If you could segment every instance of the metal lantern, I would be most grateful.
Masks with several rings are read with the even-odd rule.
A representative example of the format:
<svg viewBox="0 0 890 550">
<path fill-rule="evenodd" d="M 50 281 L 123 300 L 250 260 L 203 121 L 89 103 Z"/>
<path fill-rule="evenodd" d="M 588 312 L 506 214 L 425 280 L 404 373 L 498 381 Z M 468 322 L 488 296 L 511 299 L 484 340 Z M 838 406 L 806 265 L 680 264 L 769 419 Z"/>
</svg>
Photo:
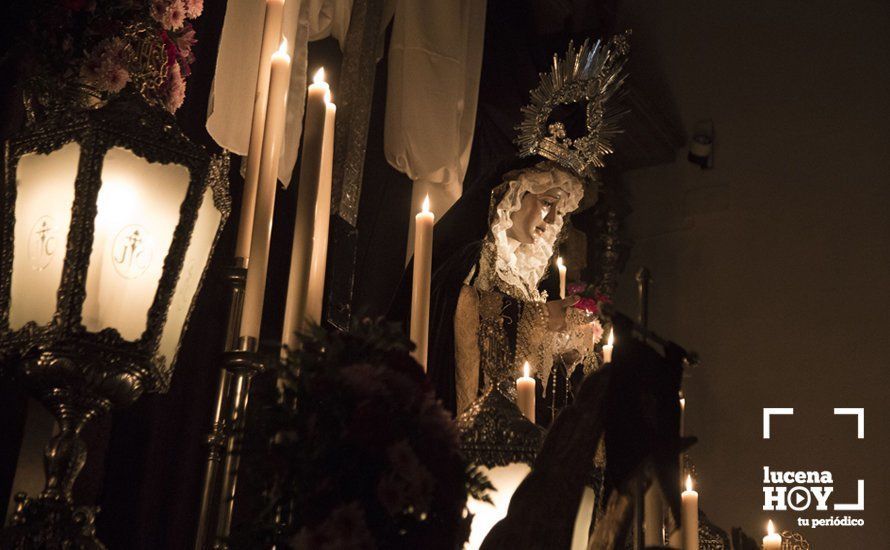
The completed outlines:
<svg viewBox="0 0 890 550">
<path fill-rule="evenodd" d="M 471 405 L 457 419 L 461 440 L 461 449 L 469 462 L 478 466 L 496 489 L 489 503 L 470 498 L 467 508 L 474 516 L 467 548 L 478 549 L 491 528 L 506 515 L 511 497 L 528 473 L 544 440 L 544 430 L 527 419 L 512 400 L 503 393 L 497 384 L 490 384 L 486 392 Z"/>
<path fill-rule="evenodd" d="M 130 404 L 145 392 L 163 392 L 168 388 L 181 339 L 215 245 L 231 207 L 227 188 L 228 156 L 212 156 L 182 133 L 172 115 L 127 90 L 100 108 L 55 113 L 27 127 L 22 135 L 5 143 L 0 262 L 0 370 L 14 374 L 54 414 L 60 428 L 45 448 L 46 485 L 38 499 L 20 498 L 9 534 L 51 547 L 62 540 L 88 547 L 101 544 L 93 537 L 93 510 L 72 505 L 72 486 L 87 456 L 79 434 L 86 422 L 114 407 Z"/>
</svg>

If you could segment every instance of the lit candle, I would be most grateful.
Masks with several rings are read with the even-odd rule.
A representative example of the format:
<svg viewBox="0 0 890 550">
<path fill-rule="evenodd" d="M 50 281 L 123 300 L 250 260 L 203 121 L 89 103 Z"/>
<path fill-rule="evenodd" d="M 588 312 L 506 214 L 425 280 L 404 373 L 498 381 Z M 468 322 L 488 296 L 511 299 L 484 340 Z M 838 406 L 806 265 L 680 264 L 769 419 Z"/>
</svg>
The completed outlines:
<svg viewBox="0 0 890 550">
<path fill-rule="evenodd" d="M 683 550 L 698 550 L 698 530 L 699 526 L 698 517 L 698 493 L 692 489 L 692 485 L 691 476 L 687 476 L 686 485 L 686 489 L 681 496 L 681 513 L 682 547 Z"/>
<path fill-rule="evenodd" d="M 607 342 L 603 347 L 603 362 L 604 364 L 612 362 L 612 355 L 614 347 L 614 328 L 611 328 L 609 336 Z"/>
<path fill-rule="evenodd" d="M 277 45 L 281 40 L 281 35 L 284 0 L 267 0 L 256 87 L 254 107 L 243 190 L 239 224 L 236 242 L 235 257 L 243 259 L 245 268 L 249 257 L 261 159 L 262 147 L 269 92 L 271 65 L 271 59 Z"/>
<path fill-rule="evenodd" d="M 680 397 L 679 399 L 680 407 L 680 435 L 681 437 L 685 435 L 685 408 L 686 402 L 684 394 L 683 394 L 682 389 L 679 393 Z"/>
<path fill-rule="evenodd" d="M 287 349 L 293 350 L 299 347 L 298 333 L 305 328 L 307 309 L 311 260 L 313 253 L 313 238 L 322 164 L 322 155 L 327 109 L 325 98 L 329 95 L 330 89 L 324 78 L 324 69 L 322 68 L 315 73 L 312 84 L 308 87 L 300 165 L 300 172 L 288 284 L 282 333 L 282 340 L 287 348 L 282 350 L 283 356 Z"/>
<path fill-rule="evenodd" d="M 271 64 L 268 106 L 263 133 L 262 153 L 260 163 L 255 215 L 254 216 L 249 257 L 253 260 L 249 264 L 245 287 L 244 306 L 240 334 L 241 338 L 252 338 L 255 345 L 259 338 L 265 288 L 270 240 L 280 151 L 283 136 L 287 94 L 290 77 L 291 62 L 287 50 L 287 42 L 283 38 L 280 49 L 271 56 Z"/>
<path fill-rule="evenodd" d="M 769 519 L 767 527 L 767 535 L 763 537 L 763 550 L 781 550 L 782 542 L 782 538 L 780 534 L 776 532 L 773 522 Z"/>
<path fill-rule="evenodd" d="M 531 422 L 535 423 L 535 380 L 530 375 L 530 364 L 526 361 L 523 367 L 523 376 L 516 380 L 517 398 L 517 405 L 523 415 L 527 417 Z"/>
<path fill-rule="evenodd" d="M 566 299 L 566 275 L 567 269 L 563 262 L 563 258 L 558 257 L 556 261 L 557 266 L 559 274 L 559 290 L 561 299 Z"/>
<path fill-rule="evenodd" d="M 316 205 L 313 244 L 310 269 L 306 318 L 315 323 L 320 323 L 322 311 L 330 214 L 332 172 L 336 105 L 330 101 L 330 93 L 325 96 L 326 112 L 322 150 L 322 158 L 318 194 Z"/>
<path fill-rule="evenodd" d="M 413 282 L 410 327 L 410 338 L 417 345 L 413 355 L 418 362 L 426 371 L 427 365 L 427 356 L 430 303 L 431 265 L 433 238 L 433 227 L 435 220 L 434 214 L 429 211 L 430 203 L 428 195 L 423 202 L 422 211 L 415 216 L 415 228 Z"/>
</svg>

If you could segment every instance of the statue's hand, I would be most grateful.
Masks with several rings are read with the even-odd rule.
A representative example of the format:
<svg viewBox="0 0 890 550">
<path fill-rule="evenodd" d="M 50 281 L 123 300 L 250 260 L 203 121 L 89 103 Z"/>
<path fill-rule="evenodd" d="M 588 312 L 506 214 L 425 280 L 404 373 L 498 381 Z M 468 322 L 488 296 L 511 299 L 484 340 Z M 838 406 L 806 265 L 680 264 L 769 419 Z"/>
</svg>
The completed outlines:
<svg viewBox="0 0 890 550">
<path fill-rule="evenodd" d="M 573 295 L 560 300 L 549 301 L 546 305 L 549 313 L 548 322 L 548 329 L 555 332 L 563 331 L 566 326 L 566 315 L 568 310 L 580 300 L 579 296 Z"/>
</svg>

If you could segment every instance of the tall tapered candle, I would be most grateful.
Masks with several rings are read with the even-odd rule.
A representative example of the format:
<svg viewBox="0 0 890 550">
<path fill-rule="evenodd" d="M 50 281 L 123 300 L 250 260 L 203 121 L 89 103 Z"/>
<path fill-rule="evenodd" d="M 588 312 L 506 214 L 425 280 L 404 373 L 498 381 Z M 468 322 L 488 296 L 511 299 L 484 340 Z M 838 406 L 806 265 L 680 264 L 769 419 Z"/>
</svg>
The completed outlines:
<svg viewBox="0 0 890 550">
<path fill-rule="evenodd" d="M 532 422 L 536 422 L 535 409 L 535 379 L 530 376 L 530 364 L 526 361 L 523 367 L 523 376 L 516 379 L 517 399 L 517 405 L 521 412 L 525 416 Z"/>
<path fill-rule="evenodd" d="M 423 202 L 422 211 L 416 215 L 415 224 L 414 258 L 410 334 L 411 339 L 416 345 L 414 357 L 426 371 L 427 366 L 430 301 L 431 267 L 433 238 L 434 214 L 429 211 L 430 204 L 428 195 Z"/>
<path fill-rule="evenodd" d="M 313 80 L 307 91 L 307 100 L 300 165 L 299 187 L 297 191 L 297 203 L 287 291 L 282 339 L 288 349 L 297 349 L 299 344 L 298 333 L 305 328 L 310 269 L 313 250 L 313 237 L 321 171 L 325 122 L 327 114 L 325 98 L 331 91 L 324 79 L 324 68 L 315 73 Z"/>
<path fill-rule="evenodd" d="M 772 521 L 770 519 L 767 526 L 767 535 L 763 537 L 763 541 L 762 550 L 781 550 L 782 542 L 782 538 L 780 534 L 776 532 Z"/>
<path fill-rule="evenodd" d="M 559 275 L 559 286 L 560 298 L 565 300 L 566 294 L 566 277 L 567 269 L 563 261 L 562 257 L 558 257 L 556 261 L 557 266 Z"/>
<path fill-rule="evenodd" d="M 646 546 L 664 546 L 664 512 L 662 491 L 657 479 L 654 479 L 644 496 L 644 540 Z"/>
<path fill-rule="evenodd" d="M 283 137 L 286 104 L 291 65 L 290 57 L 287 53 L 287 40 L 282 40 L 279 50 L 271 56 L 271 64 L 267 115 L 265 123 L 258 183 L 256 207 L 253 224 L 249 257 L 253 260 L 249 264 L 245 287 L 244 305 L 240 333 L 241 338 L 252 338 L 255 345 L 259 338 L 265 289 L 270 239 L 271 233 L 280 150 Z"/>
<path fill-rule="evenodd" d="M 330 93 L 325 97 L 326 109 L 322 154 L 321 168 L 316 206 L 312 253 L 310 265 L 310 269 L 306 316 L 308 320 L 317 323 L 321 322 L 323 300 L 330 215 L 332 171 L 336 106 L 330 99 Z"/>
<path fill-rule="evenodd" d="M 692 489 L 692 483 L 691 476 L 687 476 L 686 485 L 686 489 L 681 496 L 681 513 L 682 547 L 683 550 L 698 550 L 699 546 L 698 533 L 699 526 L 698 515 L 698 493 Z"/>
<path fill-rule="evenodd" d="M 249 258 L 260 167 L 265 123 L 268 103 L 272 54 L 281 41 L 282 23 L 284 0 L 267 0 L 263 34 L 261 45 L 252 121 L 238 230 L 236 241 L 235 257 L 242 259 L 245 268 Z"/>
<path fill-rule="evenodd" d="M 610 333 L 606 344 L 603 345 L 603 362 L 604 364 L 612 362 L 612 355 L 614 347 L 614 328 L 610 329 Z"/>
</svg>

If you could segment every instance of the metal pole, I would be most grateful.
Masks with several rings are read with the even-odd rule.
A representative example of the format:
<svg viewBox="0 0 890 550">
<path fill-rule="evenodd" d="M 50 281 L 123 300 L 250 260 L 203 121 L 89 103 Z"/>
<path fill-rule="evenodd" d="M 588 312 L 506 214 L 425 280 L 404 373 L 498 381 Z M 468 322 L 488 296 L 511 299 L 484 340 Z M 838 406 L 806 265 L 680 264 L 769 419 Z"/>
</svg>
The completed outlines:
<svg viewBox="0 0 890 550">
<path fill-rule="evenodd" d="M 634 550 L 643 550 L 644 546 L 644 534 L 643 530 L 644 516 L 644 493 L 645 481 L 641 474 L 634 489 L 634 517 L 633 544 Z M 649 285 L 651 278 L 650 271 L 645 267 L 641 267 L 637 273 L 636 278 L 638 284 L 639 306 L 639 311 L 638 324 L 646 331 L 648 327 L 649 310 L 648 306 L 649 294 Z M 646 340 L 645 334 L 642 340 Z"/>
<path fill-rule="evenodd" d="M 217 520 L 221 503 L 219 498 L 220 492 L 219 467 L 227 450 L 232 425 L 230 413 L 233 403 L 242 392 L 234 382 L 236 377 L 226 362 L 220 372 L 214 417 L 211 430 L 206 439 L 208 447 L 205 475 L 202 491 L 202 496 L 195 550 L 204 550 L 213 546 L 208 546 L 208 539 L 212 540 L 217 530 Z M 228 270 L 226 278 L 229 287 L 230 301 L 226 332 L 225 351 L 235 350 L 240 325 L 247 269 L 245 258 L 236 258 L 233 267 Z"/>
</svg>

